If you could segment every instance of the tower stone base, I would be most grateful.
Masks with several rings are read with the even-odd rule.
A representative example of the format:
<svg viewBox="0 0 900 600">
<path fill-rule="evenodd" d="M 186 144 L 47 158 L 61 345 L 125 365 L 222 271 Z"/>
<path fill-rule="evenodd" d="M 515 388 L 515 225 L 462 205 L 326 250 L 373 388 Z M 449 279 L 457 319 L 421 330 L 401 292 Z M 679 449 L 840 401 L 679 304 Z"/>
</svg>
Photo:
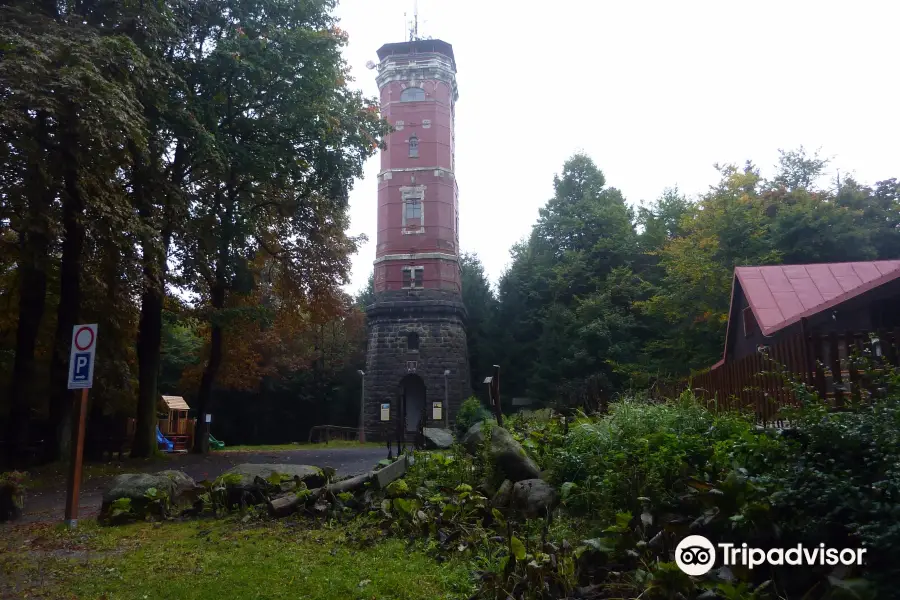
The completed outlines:
<svg viewBox="0 0 900 600">
<path fill-rule="evenodd" d="M 466 313 L 459 294 L 442 290 L 421 289 L 377 292 L 375 303 L 367 307 L 368 333 L 365 385 L 365 428 L 382 440 L 413 442 L 416 425 L 424 418 L 425 427 L 443 427 L 444 419 L 443 411 L 449 410 L 448 423 L 452 427 L 462 401 L 472 394 L 470 379 L 465 323 Z M 442 403 L 441 419 L 434 419 L 433 405 L 436 401 Z M 389 420 L 382 420 L 383 405 L 389 405 Z M 445 379 L 448 406 L 444 405 Z"/>
</svg>

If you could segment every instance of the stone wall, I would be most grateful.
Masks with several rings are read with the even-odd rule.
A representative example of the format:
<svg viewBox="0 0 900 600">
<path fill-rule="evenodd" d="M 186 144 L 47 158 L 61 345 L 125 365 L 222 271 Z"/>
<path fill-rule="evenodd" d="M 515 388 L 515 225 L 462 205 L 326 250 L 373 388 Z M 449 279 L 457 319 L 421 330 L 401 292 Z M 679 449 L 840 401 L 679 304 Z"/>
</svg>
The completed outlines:
<svg viewBox="0 0 900 600">
<path fill-rule="evenodd" d="M 408 375 L 407 361 L 416 361 L 415 374 L 422 378 L 426 387 L 425 396 L 426 426 L 443 427 L 443 420 L 432 421 L 432 402 L 444 402 L 445 370 L 451 370 L 447 380 L 449 411 L 449 422 L 452 427 L 461 402 L 471 394 L 464 308 L 458 294 L 449 294 L 443 290 L 403 290 L 376 294 L 376 303 L 367 307 L 368 323 L 368 341 L 365 384 L 365 417 L 366 429 L 377 434 L 377 438 L 396 440 L 398 427 L 403 417 L 400 410 L 401 380 Z M 390 422 L 380 421 L 381 403 L 391 403 Z M 412 332 L 418 335 L 418 350 L 408 349 L 408 337 Z"/>
</svg>

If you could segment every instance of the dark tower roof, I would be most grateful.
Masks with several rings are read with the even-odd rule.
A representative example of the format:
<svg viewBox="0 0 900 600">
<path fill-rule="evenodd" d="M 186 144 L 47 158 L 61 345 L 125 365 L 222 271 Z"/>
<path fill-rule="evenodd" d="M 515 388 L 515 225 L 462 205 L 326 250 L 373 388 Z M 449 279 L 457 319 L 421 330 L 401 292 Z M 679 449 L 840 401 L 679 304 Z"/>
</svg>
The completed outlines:
<svg viewBox="0 0 900 600">
<path fill-rule="evenodd" d="M 448 56 L 455 65 L 455 60 L 452 45 L 444 41 L 435 39 L 427 40 L 424 39 L 397 43 L 389 43 L 382 46 L 377 52 L 378 57 L 382 61 L 389 56 L 394 55 L 406 55 L 420 53 L 436 53 Z"/>
</svg>

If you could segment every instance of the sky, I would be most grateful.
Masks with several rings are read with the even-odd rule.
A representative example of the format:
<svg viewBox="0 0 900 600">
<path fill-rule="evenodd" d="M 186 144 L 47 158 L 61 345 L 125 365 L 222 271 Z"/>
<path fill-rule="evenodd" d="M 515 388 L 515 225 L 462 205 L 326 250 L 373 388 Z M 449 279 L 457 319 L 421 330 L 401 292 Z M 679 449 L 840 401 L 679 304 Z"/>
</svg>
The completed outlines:
<svg viewBox="0 0 900 600">
<path fill-rule="evenodd" d="M 772 174 L 779 150 L 803 147 L 831 158 L 828 177 L 851 175 L 865 184 L 900 176 L 900 52 L 896 44 L 896 27 L 900 19 L 900 2 L 758 1 L 753 2 L 560 0 L 534 3 L 508 0 L 418 0 L 419 34 L 452 43 L 458 68 L 456 174 L 460 192 L 460 249 L 478 254 L 494 284 L 510 261 L 509 248 L 529 233 L 541 207 L 553 196 L 553 177 L 572 154 L 584 151 L 602 168 L 608 184 L 621 190 L 630 204 L 653 201 L 669 186 L 695 198 L 718 180 L 713 164 L 753 160 L 767 176 Z M 341 0 L 337 13 L 350 41 L 344 52 L 356 86 L 369 96 L 378 96 L 375 73 L 364 67 L 383 43 L 405 41 L 414 0 Z M 369 237 L 353 260 L 352 281 L 345 289 L 353 294 L 366 284 L 375 254 L 378 156 L 367 161 L 364 178 L 356 182 L 350 198 L 351 234 Z"/>
</svg>

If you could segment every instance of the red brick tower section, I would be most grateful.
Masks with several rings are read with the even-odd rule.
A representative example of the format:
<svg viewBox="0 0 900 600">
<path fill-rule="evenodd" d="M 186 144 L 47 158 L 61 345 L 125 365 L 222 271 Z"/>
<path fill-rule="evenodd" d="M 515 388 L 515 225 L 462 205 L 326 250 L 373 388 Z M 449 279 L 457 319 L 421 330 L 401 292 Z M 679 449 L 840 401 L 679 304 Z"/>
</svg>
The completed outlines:
<svg viewBox="0 0 900 600">
<path fill-rule="evenodd" d="M 408 287 L 460 291 L 458 256 L 458 189 L 454 175 L 455 103 L 458 96 L 452 47 L 441 41 L 422 40 L 411 42 L 385 45 L 378 52 L 381 62 L 378 77 L 382 114 L 395 129 L 387 141 L 387 149 L 382 152 L 378 192 L 378 226 L 375 271 L 375 291 L 398 290 Z"/>
<path fill-rule="evenodd" d="M 457 100 L 456 65 L 451 44 L 438 40 L 414 40 L 380 47 L 377 80 L 380 89 L 381 113 L 394 128 L 381 155 L 381 170 L 378 177 L 378 224 L 376 254 L 374 266 L 376 302 L 367 308 L 369 335 L 367 356 L 365 414 L 367 429 L 392 439 L 411 441 L 419 426 L 442 427 L 446 410 L 451 426 L 461 401 L 471 394 L 465 328 L 465 310 L 461 302 L 458 233 L 459 213 L 458 190 L 455 175 L 455 104 Z M 441 419 L 435 419 L 435 403 L 441 403 Z"/>
</svg>

